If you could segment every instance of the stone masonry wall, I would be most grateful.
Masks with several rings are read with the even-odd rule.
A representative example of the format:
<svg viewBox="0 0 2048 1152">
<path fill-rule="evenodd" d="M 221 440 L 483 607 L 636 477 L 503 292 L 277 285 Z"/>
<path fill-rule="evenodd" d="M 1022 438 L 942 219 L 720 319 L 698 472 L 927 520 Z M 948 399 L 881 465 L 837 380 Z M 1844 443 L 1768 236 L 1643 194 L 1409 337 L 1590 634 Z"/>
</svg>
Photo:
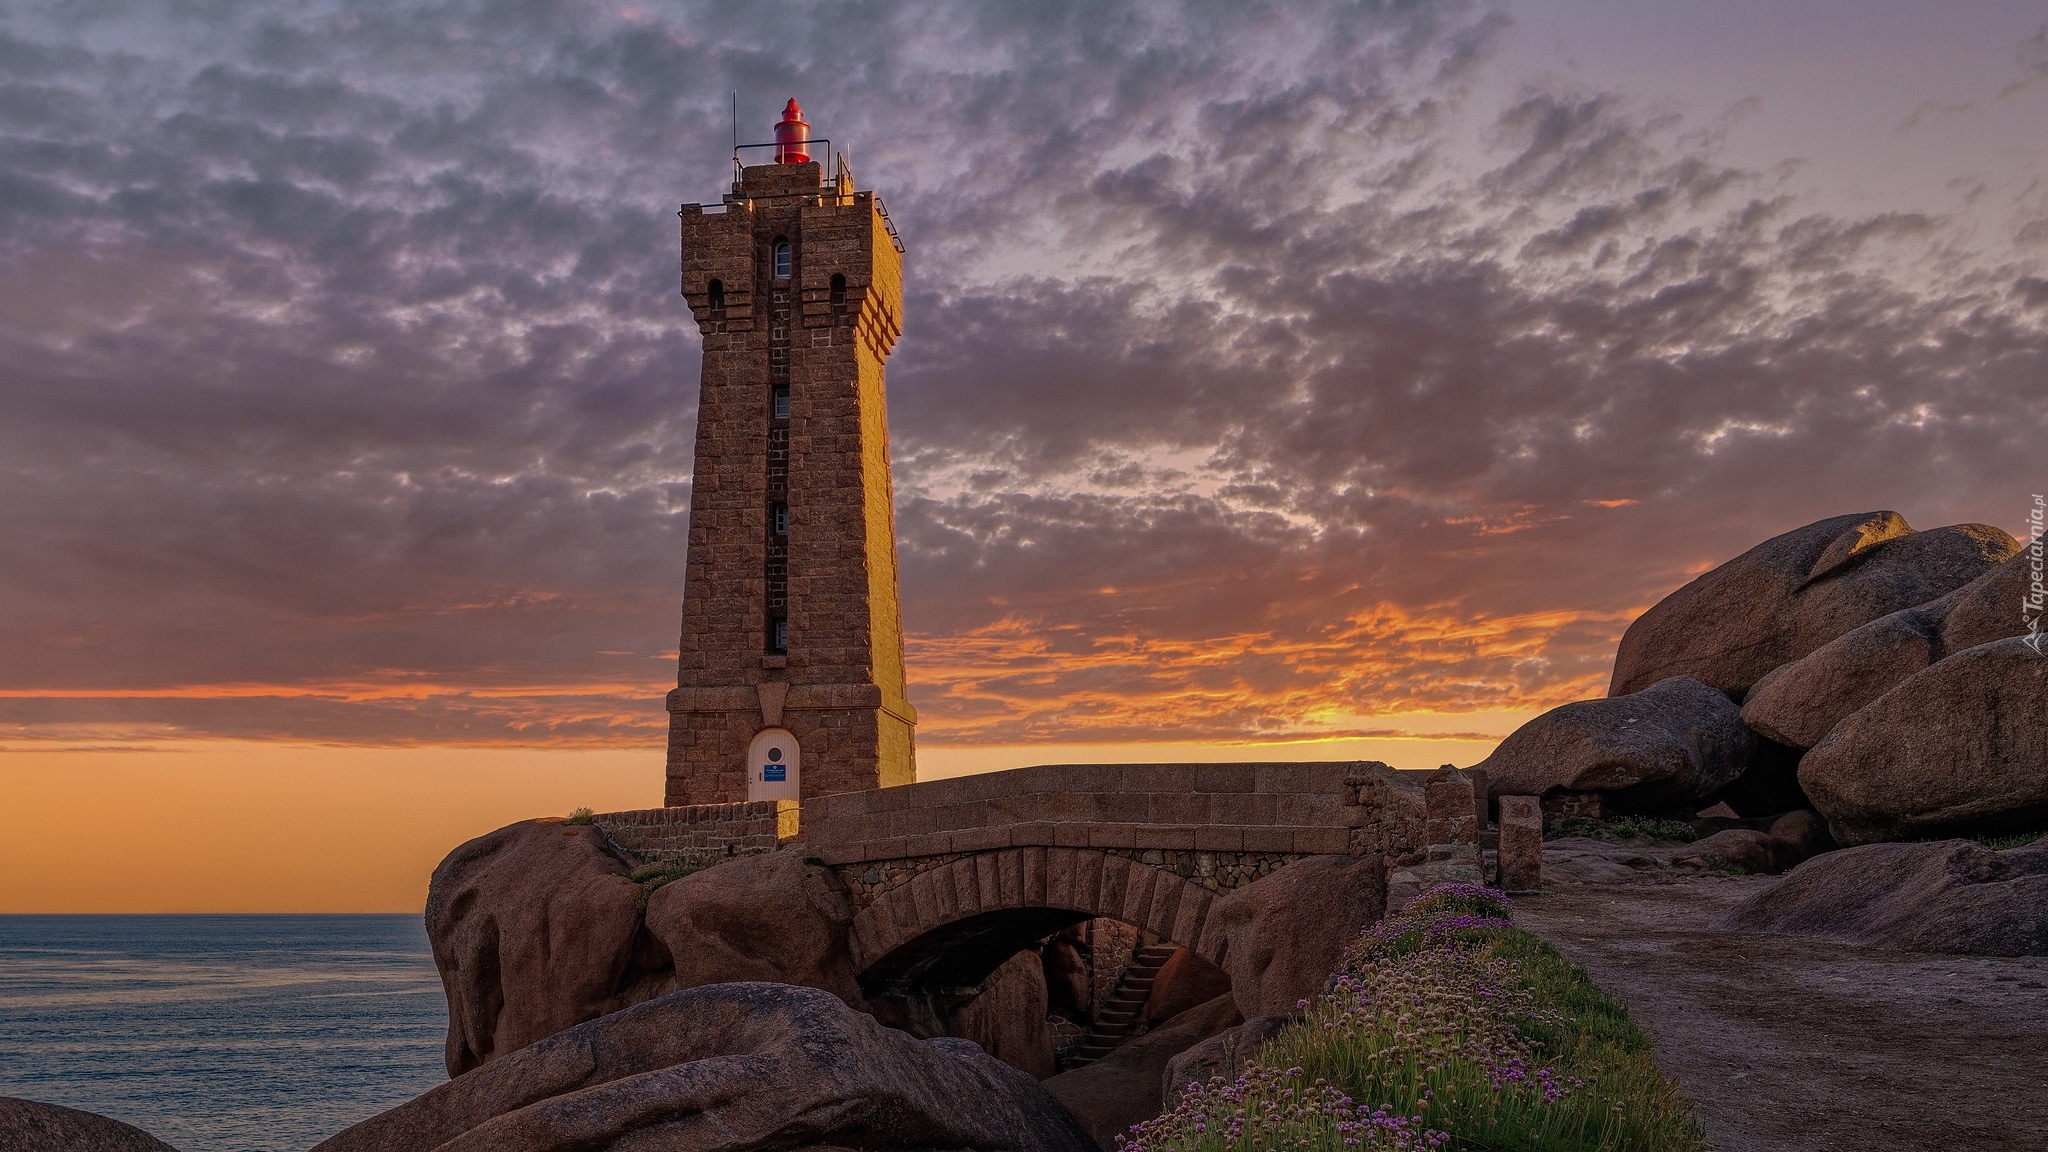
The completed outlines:
<svg viewBox="0 0 2048 1152">
<path fill-rule="evenodd" d="M 1049 846 L 1263 855 L 1381 854 L 1394 866 L 1476 857 L 1478 834 L 1470 779 L 1448 767 L 1432 772 L 1400 772 L 1378 762 L 1291 762 L 1276 763 L 1051 765 L 816 798 L 806 803 L 805 838 L 827 863 L 839 865 L 973 852 L 1009 846 Z"/>
<path fill-rule="evenodd" d="M 821 797 L 806 802 L 804 840 L 826 863 L 836 865 L 972 852 L 1011 846 L 1050 846 L 1233 854 L 1340 855 L 1371 842 L 1354 834 L 1379 818 L 1378 810 L 1358 807 L 1346 776 L 1358 766 L 1345 762 L 1299 763 L 1053 765 Z"/>
<path fill-rule="evenodd" d="M 722 206 L 682 208 L 682 289 L 702 332 L 704 354 L 677 692 L 671 693 L 667 804 L 738 802 L 747 795 L 746 749 L 754 732 L 777 723 L 794 733 L 801 751 L 800 791 L 805 797 L 912 782 L 912 709 L 905 694 L 882 366 L 901 328 L 901 263 L 871 194 L 824 183 L 820 164 L 750 166 Z M 767 631 L 771 544 L 787 594 L 788 650 L 769 651 Z M 791 277 L 773 277 L 772 248 L 778 238 L 792 245 Z M 788 685 L 787 701 L 765 708 L 753 695 L 760 684 Z M 789 417 L 773 416 L 771 387 L 787 380 Z M 777 440 L 786 486 L 771 487 L 771 429 Z M 787 504 L 787 539 L 770 532 L 770 507 Z"/>
<path fill-rule="evenodd" d="M 798 803 L 786 800 L 681 806 L 597 814 L 589 818 L 615 845 L 647 863 L 679 863 L 701 868 L 735 856 L 774 851 L 785 841 L 794 838 L 798 829 Z"/>
</svg>

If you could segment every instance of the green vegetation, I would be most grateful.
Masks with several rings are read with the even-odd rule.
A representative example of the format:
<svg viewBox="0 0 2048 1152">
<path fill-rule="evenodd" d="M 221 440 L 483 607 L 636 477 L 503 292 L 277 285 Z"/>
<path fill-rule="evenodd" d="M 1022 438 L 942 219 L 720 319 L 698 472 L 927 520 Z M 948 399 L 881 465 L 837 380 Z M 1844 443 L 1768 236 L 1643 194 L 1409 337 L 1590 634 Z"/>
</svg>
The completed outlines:
<svg viewBox="0 0 2048 1152">
<path fill-rule="evenodd" d="M 1333 989 L 1265 1047 L 1237 1082 L 1191 1086 L 1173 1111 L 1134 1130 L 1125 1152 L 1250 1152 L 1255 1149 L 1520 1150 L 1548 1152 L 1705 1152 L 1708 1146 L 1684 1099 L 1652 1063 L 1649 1043 L 1620 1007 L 1546 944 L 1509 923 L 1504 895 L 1473 885 L 1441 885 L 1376 927 L 1346 954 Z"/>
<path fill-rule="evenodd" d="M 567 823 L 574 825 L 586 825 L 591 823 L 594 816 L 594 810 L 585 806 L 573 809 L 567 816 Z"/>
<path fill-rule="evenodd" d="M 1619 816 L 1604 820 L 1570 817 L 1545 826 L 1545 838 L 1584 837 L 1613 842 L 1642 839 L 1689 843 L 1699 838 L 1691 825 L 1681 821 L 1647 817 Z"/>
<path fill-rule="evenodd" d="M 1980 844 L 1995 851 L 2002 851 L 2027 846 L 2048 835 L 2048 832 L 2036 831 L 2024 833 L 1994 836 L 1981 836 L 1973 838 Z"/>
<path fill-rule="evenodd" d="M 650 863 L 629 873 L 629 880 L 641 886 L 639 902 L 640 911 L 644 914 L 649 897 L 660 887 L 700 870 L 697 866 L 679 861 Z"/>
</svg>

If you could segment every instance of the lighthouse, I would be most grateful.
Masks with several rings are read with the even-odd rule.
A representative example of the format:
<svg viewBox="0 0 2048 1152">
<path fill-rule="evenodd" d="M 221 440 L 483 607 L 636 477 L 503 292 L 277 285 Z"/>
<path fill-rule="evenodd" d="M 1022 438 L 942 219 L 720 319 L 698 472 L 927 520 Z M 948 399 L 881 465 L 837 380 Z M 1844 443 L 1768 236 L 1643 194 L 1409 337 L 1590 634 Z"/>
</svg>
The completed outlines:
<svg viewBox="0 0 2048 1152">
<path fill-rule="evenodd" d="M 702 337 L 703 360 L 676 689 L 668 695 L 667 806 L 808 797 L 913 782 L 915 715 L 905 689 L 883 367 L 902 327 L 901 247 L 879 196 L 858 188 L 844 158 L 817 139 L 793 97 L 775 127 L 773 144 L 735 148 L 735 179 L 719 203 L 681 205 L 681 291 Z M 831 175 L 814 155 L 832 157 Z"/>
</svg>

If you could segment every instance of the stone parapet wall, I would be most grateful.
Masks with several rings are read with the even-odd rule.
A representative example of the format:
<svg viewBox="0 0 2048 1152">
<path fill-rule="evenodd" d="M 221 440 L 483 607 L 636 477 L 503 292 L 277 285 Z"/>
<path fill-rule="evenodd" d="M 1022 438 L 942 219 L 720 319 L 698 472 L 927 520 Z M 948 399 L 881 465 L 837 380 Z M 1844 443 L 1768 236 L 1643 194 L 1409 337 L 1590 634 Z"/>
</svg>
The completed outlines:
<svg viewBox="0 0 2048 1152">
<path fill-rule="evenodd" d="M 691 805 L 595 814 L 589 819 L 618 847 L 646 862 L 704 867 L 737 856 L 773 851 L 798 834 L 798 804 L 792 800 Z"/>
<path fill-rule="evenodd" d="M 1053 765 L 814 798 L 806 802 L 804 841 L 827 864 L 840 865 L 1031 846 L 1292 856 L 1345 854 L 1354 850 L 1355 830 L 1375 822 L 1377 812 L 1359 807 L 1346 778 L 1360 766 L 1349 762 L 1291 763 Z"/>
</svg>

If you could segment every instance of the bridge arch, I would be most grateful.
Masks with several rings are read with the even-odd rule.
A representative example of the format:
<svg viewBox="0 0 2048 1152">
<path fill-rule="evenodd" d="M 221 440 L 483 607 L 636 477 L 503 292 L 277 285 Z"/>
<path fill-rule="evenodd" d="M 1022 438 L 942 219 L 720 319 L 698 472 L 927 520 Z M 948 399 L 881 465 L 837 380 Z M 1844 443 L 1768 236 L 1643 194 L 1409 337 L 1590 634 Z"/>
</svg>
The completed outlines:
<svg viewBox="0 0 2048 1152">
<path fill-rule="evenodd" d="M 902 996 L 976 989 L 1005 960 L 1024 947 L 1074 922 L 1108 916 L 1190 949 L 1221 968 L 1228 947 L 1221 918 L 1213 914 L 1219 897 L 1194 882 L 1110 850 L 1033 846 L 986 850 L 938 864 L 883 892 L 855 915 L 848 940 L 856 972 L 869 995 Z"/>
</svg>

